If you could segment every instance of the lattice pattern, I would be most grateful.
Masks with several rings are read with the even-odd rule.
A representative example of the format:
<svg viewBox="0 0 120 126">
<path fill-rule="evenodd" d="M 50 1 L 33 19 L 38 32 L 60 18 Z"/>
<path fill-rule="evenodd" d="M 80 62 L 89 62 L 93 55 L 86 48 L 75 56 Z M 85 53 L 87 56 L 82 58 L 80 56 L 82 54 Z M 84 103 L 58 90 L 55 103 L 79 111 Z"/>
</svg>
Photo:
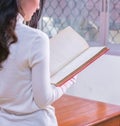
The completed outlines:
<svg viewBox="0 0 120 126">
<path fill-rule="evenodd" d="M 110 0 L 110 18 L 109 33 L 109 42 L 118 44 L 119 43 L 120 45 L 120 0 Z"/>
<path fill-rule="evenodd" d="M 42 30 L 48 34 L 50 38 L 51 37 L 54 36 L 60 30 L 64 28 L 69 25 L 71 26 L 79 33 L 89 42 L 98 42 L 99 37 L 100 25 L 100 13 L 102 4 L 101 0 L 47 0 L 44 8 L 41 22 L 40 26 Z M 110 25 L 109 29 L 110 29 L 109 33 L 109 37 L 108 40 L 113 43 L 115 43 L 120 42 L 120 1 L 118 0 L 110 0 Z"/>
</svg>

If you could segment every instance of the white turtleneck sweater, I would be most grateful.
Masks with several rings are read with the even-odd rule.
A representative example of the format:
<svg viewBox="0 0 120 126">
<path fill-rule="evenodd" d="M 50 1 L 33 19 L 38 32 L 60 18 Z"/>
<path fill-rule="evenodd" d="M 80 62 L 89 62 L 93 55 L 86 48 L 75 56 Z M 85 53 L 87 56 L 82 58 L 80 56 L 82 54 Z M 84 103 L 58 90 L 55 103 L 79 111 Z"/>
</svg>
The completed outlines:
<svg viewBox="0 0 120 126">
<path fill-rule="evenodd" d="M 36 29 L 30 28 L 30 27 L 23 24 L 23 17 L 19 14 L 17 18 L 17 23 L 15 31 L 18 38 L 18 41 L 10 46 L 10 54 L 6 61 L 4 62 L 3 63 L 3 68 L 0 72 L 0 120 L 1 126 L 57 126 L 56 118 L 55 116 L 54 109 L 51 105 L 54 101 L 61 97 L 66 90 L 68 88 L 73 84 L 75 83 L 76 76 L 67 82 L 62 86 L 60 87 L 56 87 L 50 84 L 50 80 L 49 57 L 49 40 L 47 35 L 41 31 Z"/>
</svg>

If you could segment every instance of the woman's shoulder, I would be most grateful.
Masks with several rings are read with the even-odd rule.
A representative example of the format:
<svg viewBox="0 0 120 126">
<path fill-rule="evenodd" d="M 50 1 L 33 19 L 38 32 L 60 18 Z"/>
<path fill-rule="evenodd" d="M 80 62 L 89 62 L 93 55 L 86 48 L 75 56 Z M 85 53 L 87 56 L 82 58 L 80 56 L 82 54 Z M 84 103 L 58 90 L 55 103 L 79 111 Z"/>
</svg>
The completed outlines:
<svg viewBox="0 0 120 126">
<path fill-rule="evenodd" d="M 39 29 L 36 29 L 31 27 L 24 24 L 20 24 L 22 25 L 19 25 L 16 29 L 18 32 L 27 38 L 31 38 L 34 39 L 32 38 L 36 39 L 37 37 L 37 39 L 48 40 L 49 38 L 47 34 Z"/>
</svg>

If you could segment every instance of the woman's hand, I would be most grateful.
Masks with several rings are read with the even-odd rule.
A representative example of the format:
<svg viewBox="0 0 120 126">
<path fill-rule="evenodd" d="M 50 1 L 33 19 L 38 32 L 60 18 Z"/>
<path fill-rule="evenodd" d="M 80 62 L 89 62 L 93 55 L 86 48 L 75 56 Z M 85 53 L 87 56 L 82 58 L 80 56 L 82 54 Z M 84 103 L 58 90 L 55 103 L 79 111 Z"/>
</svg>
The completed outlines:
<svg viewBox="0 0 120 126">
<path fill-rule="evenodd" d="M 77 80 L 76 82 L 77 78 L 78 75 L 75 75 L 75 76 L 63 84 L 61 87 L 63 91 L 63 92 L 67 92 L 65 91 L 72 86 L 74 84 L 76 84 Z"/>
</svg>

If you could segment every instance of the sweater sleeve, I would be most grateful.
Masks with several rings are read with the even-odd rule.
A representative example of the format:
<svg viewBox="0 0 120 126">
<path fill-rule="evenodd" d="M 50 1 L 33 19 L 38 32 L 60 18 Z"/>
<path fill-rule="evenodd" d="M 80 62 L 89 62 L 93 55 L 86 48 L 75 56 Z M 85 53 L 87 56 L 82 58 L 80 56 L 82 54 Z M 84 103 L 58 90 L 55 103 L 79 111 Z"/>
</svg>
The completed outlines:
<svg viewBox="0 0 120 126">
<path fill-rule="evenodd" d="M 73 78 L 67 82 L 63 86 L 59 87 L 57 87 L 53 85 L 50 84 L 50 79 L 49 58 L 50 54 L 49 43 L 49 39 L 47 35 L 45 34 L 41 35 L 43 36 L 38 36 L 33 43 L 31 47 L 30 55 L 29 60 L 29 64 L 31 68 L 32 74 L 32 87 L 34 100 L 37 106 L 41 108 L 45 108 L 44 107 L 51 104 L 56 100 L 61 97 L 71 85 L 75 83 L 75 78 Z"/>
</svg>

